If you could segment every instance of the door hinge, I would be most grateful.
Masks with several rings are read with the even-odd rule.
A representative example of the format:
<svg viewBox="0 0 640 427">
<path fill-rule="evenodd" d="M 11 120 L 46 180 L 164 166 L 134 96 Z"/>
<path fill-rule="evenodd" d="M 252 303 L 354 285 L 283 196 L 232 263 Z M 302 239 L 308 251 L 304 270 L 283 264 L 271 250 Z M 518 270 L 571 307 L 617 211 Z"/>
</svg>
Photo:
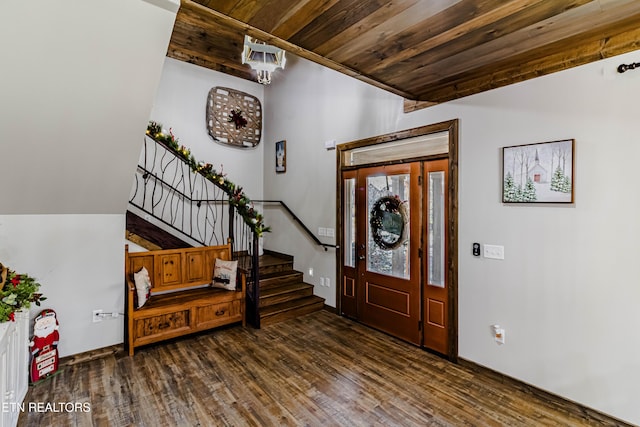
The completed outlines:
<svg viewBox="0 0 640 427">
<path fill-rule="evenodd" d="M 422 248 L 419 248 L 418 251 L 418 257 L 421 258 L 422 258 L 423 254 L 423 252 Z"/>
<path fill-rule="evenodd" d="M 423 181 L 423 179 L 422 175 L 419 175 L 418 178 L 418 185 L 421 186 Z"/>
<path fill-rule="evenodd" d="M 418 330 L 421 331 L 422 331 L 423 325 L 422 321 L 418 321 Z"/>
</svg>

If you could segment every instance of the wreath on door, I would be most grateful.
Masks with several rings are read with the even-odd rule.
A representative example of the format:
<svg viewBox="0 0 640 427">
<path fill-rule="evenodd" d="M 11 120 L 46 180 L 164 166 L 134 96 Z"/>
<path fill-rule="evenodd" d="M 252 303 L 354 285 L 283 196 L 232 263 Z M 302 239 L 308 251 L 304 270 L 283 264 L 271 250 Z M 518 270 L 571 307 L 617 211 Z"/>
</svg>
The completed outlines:
<svg viewBox="0 0 640 427">
<path fill-rule="evenodd" d="M 370 213 L 370 226 L 372 237 L 377 246 L 385 250 L 394 250 L 406 241 L 408 216 L 405 203 L 400 200 L 399 197 L 383 196 L 375 202 Z"/>
</svg>

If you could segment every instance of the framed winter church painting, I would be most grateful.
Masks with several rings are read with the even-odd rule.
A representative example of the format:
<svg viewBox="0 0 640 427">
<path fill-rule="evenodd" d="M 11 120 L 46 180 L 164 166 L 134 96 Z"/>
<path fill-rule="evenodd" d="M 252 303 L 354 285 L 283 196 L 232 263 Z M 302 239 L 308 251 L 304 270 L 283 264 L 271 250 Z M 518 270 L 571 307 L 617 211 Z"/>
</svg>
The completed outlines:
<svg viewBox="0 0 640 427">
<path fill-rule="evenodd" d="M 574 203 L 574 139 L 557 141 L 507 147 L 503 147 L 503 174 L 502 197 L 503 203 Z"/>
</svg>

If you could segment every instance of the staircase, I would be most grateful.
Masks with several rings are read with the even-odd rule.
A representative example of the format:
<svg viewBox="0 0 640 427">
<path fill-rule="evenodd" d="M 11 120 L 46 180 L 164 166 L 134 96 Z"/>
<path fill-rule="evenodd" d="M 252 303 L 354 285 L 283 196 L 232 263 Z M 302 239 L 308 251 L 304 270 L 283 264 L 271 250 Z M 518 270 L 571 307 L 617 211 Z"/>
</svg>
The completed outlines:
<svg viewBox="0 0 640 427">
<path fill-rule="evenodd" d="M 218 172 L 208 163 L 198 162 L 186 147 L 179 145 L 172 133 L 161 132 L 161 125 L 150 121 L 140 158 L 135 174 L 127 215 L 126 239 L 150 250 L 190 247 L 194 245 L 213 246 L 231 242 L 233 258 L 238 260 L 238 266 L 246 272 L 247 282 L 246 305 L 248 323 L 258 328 L 319 310 L 324 307 L 324 299 L 313 295 L 313 286 L 303 282 L 303 274 L 293 269 L 293 257 L 273 252 L 259 257 L 259 237 L 270 229 L 263 223 L 264 217 L 254 207 L 253 201 L 246 196 L 240 187 L 228 180 L 222 172 Z M 335 245 L 321 243 L 282 201 L 255 201 L 262 203 L 279 203 L 314 241 L 326 249 Z M 153 225 L 147 220 L 153 219 Z"/>
<path fill-rule="evenodd" d="M 260 323 L 261 327 L 321 310 L 324 306 L 324 298 L 313 295 L 313 285 L 303 282 L 303 273 L 293 269 L 293 257 L 266 250 L 264 255 L 259 258 L 260 295 L 259 302 Z"/>
</svg>

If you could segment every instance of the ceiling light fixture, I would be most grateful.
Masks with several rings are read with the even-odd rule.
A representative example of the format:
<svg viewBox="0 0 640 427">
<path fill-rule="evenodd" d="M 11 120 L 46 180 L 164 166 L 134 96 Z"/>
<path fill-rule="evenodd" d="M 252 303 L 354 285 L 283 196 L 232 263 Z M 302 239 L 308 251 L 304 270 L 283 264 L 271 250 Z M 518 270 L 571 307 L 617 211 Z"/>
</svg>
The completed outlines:
<svg viewBox="0 0 640 427">
<path fill-rule="evenodd" d="M 269 45 L 254 38 L 245 35 L 242 56 L 242 63 L 250 65 L 251 68 L 257 71 L 258 82 L 266 85 L 271 83 L 271 73 L 278 68 L 284 69 L 286 61 L 285 55 L 285 51 L 274 46 Z"/>
</svg>

